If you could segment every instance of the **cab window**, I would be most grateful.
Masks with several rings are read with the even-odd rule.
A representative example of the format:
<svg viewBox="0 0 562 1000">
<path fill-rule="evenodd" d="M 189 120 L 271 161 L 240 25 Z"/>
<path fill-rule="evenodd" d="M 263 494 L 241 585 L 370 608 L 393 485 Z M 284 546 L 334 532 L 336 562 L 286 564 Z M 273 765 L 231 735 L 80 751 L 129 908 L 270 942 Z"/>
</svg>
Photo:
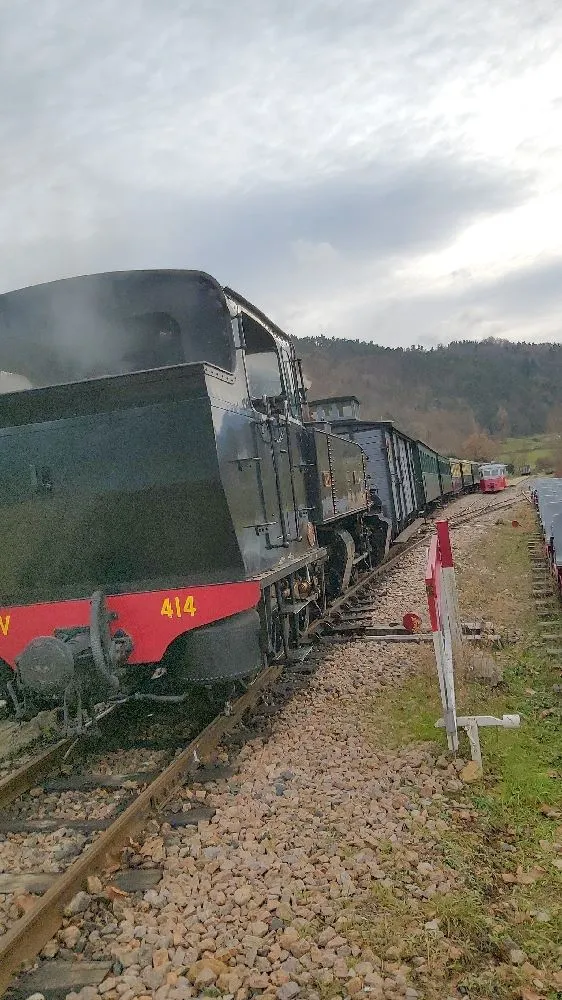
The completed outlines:
<svg viewBox="0 0 562 1000">
<path fill-rule="evenodd" d="M 275 340 L 261 325 L 245 314 L 243 320 L 243 326 L 245 349 L 245 362 L 249 393 L 251 399 L 254 405 L 265 397 L 270 398 L 282 396 L 283 386 Z"/>
<path fill-rule="evenodd" d="M 250 392 L 252 400 L 260 399 L 265 396 L 269 398 L 281 396 L 282 388 L 277 355 L 275 352 L 260 352 L 248 356 L 246 360 L 246 367 Z"/>
</svg>

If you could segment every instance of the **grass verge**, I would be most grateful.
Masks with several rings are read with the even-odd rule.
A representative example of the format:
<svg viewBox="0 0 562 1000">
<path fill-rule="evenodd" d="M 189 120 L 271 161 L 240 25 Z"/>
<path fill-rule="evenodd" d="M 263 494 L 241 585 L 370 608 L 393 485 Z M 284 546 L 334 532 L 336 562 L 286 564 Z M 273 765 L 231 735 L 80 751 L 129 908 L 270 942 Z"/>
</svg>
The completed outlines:
<svg viewBox="0 0 562 1000">
<path fill-rule="evenodd" d="M 379 954 L 397 951 L 396 959 L 414 966 L 424 998 L 454 996 L 534 999 L 562 997 L 562 793 L 561 722 L 560 666 L 551 663 L 540 642 L 541 627 L 534 615 L 525 529 L 535 528 L 531 508 L 522 506 L 515 516 L 520 526 L 511 526 L 512 515 L 479 535 L 470 553 L 460 561 L 458 578 L 463 618 L 491 618 L 498 629 L 516 629 L 515 641 L 493 655 L 503 672 L 503 681 L 494 689 L 461 677 L 456 684 L 459 714 L 520 713 L 520 730 L 481 730 L 484 778 L 457 791 L 461 809 L 449 807 L 456 794 L 447 794 L 448 803 L 433 802 L 428 812 L 447 821 L 438 837 L 428 834 L 432 853 L 454 876 L 455 889 L 422 901 L 409 898 L 408 893 L 376 884 L 371 903 L 350 917 L 350 927 Z M 432 651 L 426 647 L 415 651 L 416 668 L 401 689 L 388 689 L 365 708 L 364 723 L 372 741 L 387 748 L 432 744 L 436 757 L 446 751 L 444 735 L 433 728 L 441 710 Z M 437 936 L 425 926 L 435 919 L 440 924 Z M 460 749 L 466 759 L 470 757 L 467 742 Z"/>
<path fill-rule="evenodd" d="M 517 438 L 509 438 L 500 443 L 498 447 L 498 459 L 503 462 L 514 464 L 517 470 L 527 463 L 534 468 L 538 459 L 548 459 L 553 458 L 554 454 L 560 447 L 560 437 L 556 434 L 546 434 Z"/>
</svg>

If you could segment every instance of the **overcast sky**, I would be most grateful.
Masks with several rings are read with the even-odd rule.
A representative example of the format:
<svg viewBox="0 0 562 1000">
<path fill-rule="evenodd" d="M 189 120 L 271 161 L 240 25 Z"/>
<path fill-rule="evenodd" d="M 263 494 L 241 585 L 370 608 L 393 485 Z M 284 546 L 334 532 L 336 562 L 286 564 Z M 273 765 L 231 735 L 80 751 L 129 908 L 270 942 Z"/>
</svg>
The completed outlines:
<svg viewBox="0 0 562 1000">
<path fill-rule="evenodd" d="M 95 0 L 16 0 L 0 10 L 0 287 L 4 289 L 87 271 L 143 267 L 200 267 L 243 293 L 294 334 L 352 336 L 392 345 L 496 337 L 562 341 L 562 5 L 555 0 L 294 0 Z"/>
</svg>

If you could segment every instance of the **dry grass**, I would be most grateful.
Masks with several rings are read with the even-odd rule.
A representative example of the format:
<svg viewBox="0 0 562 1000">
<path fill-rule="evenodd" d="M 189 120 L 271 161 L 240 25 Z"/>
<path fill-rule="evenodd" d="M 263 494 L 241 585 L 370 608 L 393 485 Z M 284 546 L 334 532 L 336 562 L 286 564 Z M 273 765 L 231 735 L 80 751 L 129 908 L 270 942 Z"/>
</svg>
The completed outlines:
<svg viewBox="0 0 562 1000">
<path fill-rule="evenodd" d="M 533 610 L 530 599 L 531 593 L 531 569 L 527 551 L 527 533 L 535 527 L 534 513 L 530 505 L 526 503 L 496 518 L 491 530 L 487 530 L 478 537 L 472 549 L 455 560 L 461 612 L 465 619 L 487 618 L 504 628 L 528 628 L 533 622 Z M 512 527 L 512 520 L 519 521 L 519 527 Z"/>
</svg>

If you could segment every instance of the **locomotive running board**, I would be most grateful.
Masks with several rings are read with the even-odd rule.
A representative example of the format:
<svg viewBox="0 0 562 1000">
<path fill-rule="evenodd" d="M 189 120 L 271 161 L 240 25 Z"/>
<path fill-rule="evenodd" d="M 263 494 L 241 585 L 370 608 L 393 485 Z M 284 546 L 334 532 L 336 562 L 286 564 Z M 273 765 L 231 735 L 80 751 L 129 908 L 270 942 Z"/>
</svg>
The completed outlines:
<svg viewBox="0 0 562 1000">
<path fill-rule="evenodd" d="M 296 560 L 275 570 L 267 571 L 260 575 L 251 578 L 260 584 L 262 590 L 271 585 L 304 568 L 312 563 L 325 562 L 328 558 L 328 553 L 326 548 L 321 547 L 317 549 L 312 549 L 310 552 Z"/>
</svg>

